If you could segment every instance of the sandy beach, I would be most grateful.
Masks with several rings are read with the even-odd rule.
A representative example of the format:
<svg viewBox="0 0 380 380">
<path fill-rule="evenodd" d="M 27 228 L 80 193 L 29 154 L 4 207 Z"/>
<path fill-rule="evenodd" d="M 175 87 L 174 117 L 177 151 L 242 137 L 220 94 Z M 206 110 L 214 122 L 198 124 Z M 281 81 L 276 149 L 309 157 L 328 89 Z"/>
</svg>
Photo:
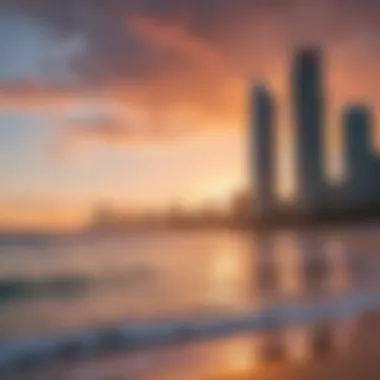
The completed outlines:
<svg viewBox="0 0 380 380">
<path fill-rule="evenodd" d="M 298 330 L 308 337 L 306 347 L 313 347 L 308 351 L 303 349 L 303 356 L 294 356 L 298 343 L 296 339 L 297 335 L 289 335 L 285 350 L 270 349 L 265 356 L 259 357 L 256 342 L 276 342 L 276 334 L 272 335 L 275 339 L 260 339 L 257 335 L 251 336 L 244 335 L 188 344 L 163 346 L 141 352 L 128 353 L 124 352 L 78 359 L 73 358 L 38 368 L 27 368 L 13 373 L 3 374 L 1 379 L 8 380 L 162 380 L 275 380 L 279 379 L 304 380 L 333 380 L 337 379 L 358 380 L 378 380 L 380 376 L 380 363 L 379 359 L 380 345 L 380 320 L 378 316 L 371 315 L 356 321 L 350 333 L 342 333 L 339 338 L 346 338 L 344 348 L 337 349 L 337 341 L 336 329 L 334 329 L 334 338 L 329 340 L 320 333 L 319 340 L 310 339 L 310 330 Z"/>
<path fill-rule="evenodd" d="M 341 352 L 320 352 L 320 355 L 315 355 L 307 360 L 296 361 L 283 359 L 279 359 L 271 362 L 254 363 L 252 367 L 227 373 L 216 373 L 210 376 L 206 376 L 201 380 L 279 380 L 334 380 L 338 379 L 353 380 L 376 380 L 380 379 L 380 362 L 379 358 L 380 346 L 380 320 L 378 315 L 372 315 L 362 319 L 356 330 L 348 350 Z"/>
</svg>

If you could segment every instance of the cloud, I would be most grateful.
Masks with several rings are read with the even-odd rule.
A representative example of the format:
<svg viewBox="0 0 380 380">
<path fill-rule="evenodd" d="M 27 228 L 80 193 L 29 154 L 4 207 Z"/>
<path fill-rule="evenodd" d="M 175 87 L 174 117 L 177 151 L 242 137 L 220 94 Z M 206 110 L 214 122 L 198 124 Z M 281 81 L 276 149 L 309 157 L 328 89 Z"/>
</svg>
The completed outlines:
<svg viewBox="0 0 380 380">
<path fill-rule="evenodd" d="M 265 65 L 262 61 L 308 39 L 326 43 L 347 40 L 364 28 L 367 36 L 376 36 L 379 27 L 376 22 L 380 7 L 373 2 L 348 1 L 343 9 L 340 1 L 314 0 L 309 1 L 209 0 L 139 0 L 129 1 L 111 0 L 106 2 L 96 0 L 68 1 L 48 0 L 20 1 L 13 0 L 17 5 L 18 12 L 28 15 L 53 32 L 57 40 L 79 39 L 85 42 L 83 52 L 70 62 L 70 67 L 85 83 L 94 85 L 120 81 L 127 82 L 145 82 L 166 76 L 170 73 L 189 73 L 201 63 L 204 71 L 211 68 L 219 73 L 236 75 L 249 74 L 248 65 Z"/>
<path fill-rule="evenodd" d="M 377 22 L 380 12 L 380 7 L 371 2 L 348 1 L 343 8 L 340 1 L 313 1 L 181 0 L 136 0 L 132 1 L 108 0 L 68 0 L 64 2 L 56 0 L 12 0 L 0 11 L 5 15 L 11 15 L 8 24 L 0 16 L 0 30 L 12 36 L 17 28 L 22 33 L 14 46 L 0 42 L 0 54 L 8 59 L 7 70 L 0 69 L 0 109 L 17 108 L 56 113 L 59 124 L 80 141 L 88 139 L 107 143 L 119 141 L 129 145 L 131 141 L 156 139 L 161 143 L 175 136 L 196 133 L 203 129 L 234 128 L 244 126 L 247 88 L 251 79 L 266 79 L 281 100 L 289 96 L 288 67 L 292 49 L 299 44 L 310 41 L 323 45 L 329 54 L 329 79 L 334 90 L 332 103 L 337 107 L 356 91 L 375 100 L 375 90 L 369 75 L 376 75 L 380 61 L 380 47 L 376 37 L 380 28 Z M 119 105 L 108 120 L 67 120 L 67 113 L 73 114 L 93 103 L 113 103 Z M 145 122 L 137 122 L 126 117 L 123 106 L 144 115 Z M 358 80 L 352 79 L 352 72 L 358 73 L 358 67 L 362 68 Z M 31 53 L 22 55 L 29 42 Z M 360 34 L 360 42 L 352 38 Z M 347 78 L 351 78 L 351 87 L 347 83 Z M 129 129 L 134 125 L 133 135 Z"/>
<path fill-rule="evenodd" d="M 196 36 L 190 33 L 182 23 L 177 20 L 164 22 L 151 18 L 137 15 L 127 17 L 127 25 L 138 34 L 153 43 L 164 49 L 170 49 L 196 64 L 200 64 L 205 69 L 217 70 L 224 73 L 230 71 L 227 63 L 223 56 L 213 49 L 207 42 Z"/>
<path fill-rule="evenodd" d="M 154 146 L 158 144 L 178 142 L 190 137 L 200 135 L 207 129 L 202 125 L 201 118 L 194 110 L 185 108 L 173 110 L 171 114 L 166 113 L 153 115 L 147 115 L 144 110 L 131 107 L 124 107 L 117 109 L 113 108 L 101 110 L 93 108 L 86 109 L 86 112 L 67 117 L 62 124 L 58 126 L 59 132 L 58 151 L 63 154 L 77 150 L 82 146 L 86 146 L 100 144 L 107 144 L 113 146 L 123 146 L 138 147 Z M 180 120 L 187 120 L 179 129 L 178 124 Z"/>
<path fill-rule="evenodd" d="M 84 39 L 80 36 L 72 34 L 63 39 L 57 38 L 53 29 L 23 14 L 8 11 L 4 11 L 0 13 L 0 51 L 2 54 L 2 62 L 0 70 L 0 83 L 5 84 L 17 84 L 21 82 L 35 82 L 41 85 L 47 85 L 64 86 L 75 83 L 79 80 L 74 71 L 70 67 L 73 61 L 77 59 L 85 49 L 85 44 Z"/>
</svg>

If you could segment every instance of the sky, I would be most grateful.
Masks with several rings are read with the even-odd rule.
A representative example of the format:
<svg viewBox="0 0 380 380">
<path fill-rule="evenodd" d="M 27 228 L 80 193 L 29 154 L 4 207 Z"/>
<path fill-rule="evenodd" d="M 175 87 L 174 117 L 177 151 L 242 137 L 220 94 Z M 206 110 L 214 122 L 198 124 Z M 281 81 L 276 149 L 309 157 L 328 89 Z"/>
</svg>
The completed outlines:
<svg viewBox="0 0 380 380">
<path fill-rule="evenodd" d="M 248 185 L 248 155 L 246 138 L 250 86 L 256 82 L 265 82 L 276 97 L 278 131 L 276 138 L 278 193 L 285 198 L 294 192 L 294 169 L 292 165 L 293 126 L 290 99 L 290 67 L 294 50 L 306 44 L 317 44 L 323 48 L 326 103 L 326 172 L 333 180 L 343 171 L 341 111 L 347 103 L 364 102 L 370 104 L 376 117 L 380 101 L 380 2 L 373 0 L 153 0 L 2 0 L 0 9 L 0 228 L 68 228 L 83 223 L 94 205 L 106 202 L 124 209 L 164 208 L 177 201 L 195 207 L 213 200 L 223 205 L 232 193 Z M 375 127 L 374 146 L 380 140 Z"/>
</svg>

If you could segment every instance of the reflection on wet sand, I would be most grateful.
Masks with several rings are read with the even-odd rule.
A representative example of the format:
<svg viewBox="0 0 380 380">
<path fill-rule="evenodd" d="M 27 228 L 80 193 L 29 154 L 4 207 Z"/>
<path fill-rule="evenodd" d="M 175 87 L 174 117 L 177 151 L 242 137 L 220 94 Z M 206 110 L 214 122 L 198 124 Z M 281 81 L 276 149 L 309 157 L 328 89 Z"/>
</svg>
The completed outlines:
<svg viewBox="0 0 380 380">
<path fill-rule="evenodd" d="M 216 340 L 172 347 L 167 346 L 136 353 L 121 353 L 116 355 L 93 358 L 71 359 L 67 358 L 64 362 L 56 362 L 46 366 L 43 370 L 27 366 L 15 373 L 10 373 L 3 379 L 16 380 L 42 380 L 46 379 L 69 380 L 122 380 L 126 379 L 147 380 L 197 380 L 218 379 L 227 374 L 240 374 L 255 373 L 265 366 L 280 365 L 291 362 L 296 364 L 317 359 L 321 359 L 344 353 L 343 349 L 337 345 L 341 332 L 333 325 L 328 326 L 318 326 L 287 331 L 280 331 L 259 335 L 242 335 L 226 339 L 221 338 Z M 344 348 L 349 349 L 350 345 Z"/>
</svg>

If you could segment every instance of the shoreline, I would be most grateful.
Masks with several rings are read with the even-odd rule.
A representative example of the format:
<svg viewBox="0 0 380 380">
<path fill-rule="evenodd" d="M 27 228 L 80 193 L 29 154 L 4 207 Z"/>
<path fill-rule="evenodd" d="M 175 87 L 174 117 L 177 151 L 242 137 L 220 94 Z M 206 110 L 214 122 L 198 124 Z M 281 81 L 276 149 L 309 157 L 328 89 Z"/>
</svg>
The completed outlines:
<svg viewBox="0 0 380 380">
<path fill-rule="evenodd" d="M 286 357 L 281 359 L 270 362 L 263 362 L 241 370 L 219 371 L 215 370 L 213 374 L 203 376 L 196 380 L 279 380 L 335 380 L 339 379 L 350 380 L 378 380 L 380 377 L 380 365 L 378 353 L 380 352 L 380 318 L 379 311 L 369 317 L 359 321 L 351 341 L 346 350 L 340 352 L 327 349 L 320 355 L 314 355 L 310 357 L 299 360 L 290 359 Z"/>
<path fill-rule="evenodd" d="M 299 355 L 294 356 L 294 335 L 285 341 L 284 356 L 260 357 L 257 344 L 266 346 L 269 335 L 246 334 L 194 343 L 190 342 L 152 348 L 140 352 L 122 353 L 109 353 L 95 358 L 87 357 L 83 359 L 72 358 L 61 362 L 54 362 L 40 368 L 26 367 L 3 377 L 4 380 L 36 380 L 47 379 L 82 380 L 121 380 L 128 379 L 151 380 L 276 380 L 333 380 L 337 379 L 358 380 L 379 380 L 380 366 L 377 355 L 380 350 L 380 317 L 378 311 L 352 320 L 351 331 L 337 335 L 335 328 L 341 328 L 341 323 L 331 326 L 332 338 L 330 345 L 314 346 L 311 334 L 313 327 L 302 331 L 305 335 L 308 347 Z M 343 337 L 344 341 L 338 341 Z M 268 341 L 273 343 L 273 339 Z"/>
<path fill-rule="evenodd" d="M 95 352 L 99 354 L 104 354 L 121 351 L 132 352 L 162 346 L 204 341 L 232 336 L 238 334 L 259 333 L 286 328 L 294 328 L 308 324 L 329 323 L 347 318 L 353 318 L 380 308 L 380 288 L 375 291 L 353 295 L 340 296 L 324 301 L 295 305 L 281 305 L 236 317 L 213 319 L 182 321 L 170 321 L 162 323 L 149 322 L 104 329 L 97 331 L 83 331 L 74 335 L 27 341 L 13 342 L 1 345 L 0 366 L 0 371 L 19 366 L 20 364 L 39 367 L 47 364 L 52 360 L 58 360 L 72 357 L 76 358 L 87 357 Z"/>
</svg>

